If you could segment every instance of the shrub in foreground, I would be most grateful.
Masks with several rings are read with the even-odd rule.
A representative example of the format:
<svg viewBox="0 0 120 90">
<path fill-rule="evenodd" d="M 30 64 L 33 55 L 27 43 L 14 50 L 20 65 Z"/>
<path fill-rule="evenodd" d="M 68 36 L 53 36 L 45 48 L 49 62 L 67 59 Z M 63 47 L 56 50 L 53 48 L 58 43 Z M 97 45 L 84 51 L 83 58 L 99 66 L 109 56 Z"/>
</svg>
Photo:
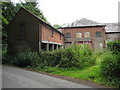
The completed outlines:
<svg viewBox="0 0 120 90">
<path fill-rule="evenodd" d="M 23 67 L 27 67 L 28 66 L 33 67 L 37 67 L 39 65 L 40 59 L 39 55 L 35 52 L 31 52 L 30 50 L 26 50 L 25 52 L 21 52 L 17 54 L 17 55 L 14 59 L 16 62 L 13 64 Z"/>
<path fill-rule="evenodd" d="M 46 65 L 44 66 L 49 66 L 53 67 L 55 66 L 64 68 L 68 68 L 77 67 L 82 68 L 92 66 L 95 62 L 95 57 L 93 57 L 93 52 L 89 47 L 88 45 L 82 45 L 84 46 L 79 45 L 75 45 L 70 47 L 69 48 L 56 50 L 54 51 L 48 51 L 42 52 L 40 55 L 41 60 L 42 58 L 42 62 Z"/>
<path fill-rule="evenodd" d="M 114 53 L 120 53 L 120 40 L 113 40 L 115 41 L 111 41 L 107 43 L 107 48 L 113 52 Z"/>
<path fill-rule="evenodd" d="M 79 68 L 84 68 L 89 67 L 95 64 L 95 59 L 96 59 L 93 55 L 93 51 L 90 49 L 88 45 L 76 45 L 69 47 L 65 49 L 60 49 L 53 51 L 41 51 L 39 56 L 37 53 L 33 52 L 32 52 L 29 50 L 27 50 L 23 52 L 18 53 L 14 58 L 15 59 L 10 59 L 12 65 L 13 64 L 14 64 L 18 66 L 25 67 L 29 66 L 32 67 L 38 67 L 38 66 L 42 68 L 47 67 L 53 67 L 70 68 L 74 68 L 72 67 Z"/>
<path fill-rule="evenodd" d="M 112 82 L 113 82 L 114 86 L 115 84 L 120 87 L 120 54 L 112 54 L 112 52 L 107 52 L 109 53 L 105 53 L 102 58 L 101 69 L 101 73 L 102 75 L 107 81 Z"/>
</svg>

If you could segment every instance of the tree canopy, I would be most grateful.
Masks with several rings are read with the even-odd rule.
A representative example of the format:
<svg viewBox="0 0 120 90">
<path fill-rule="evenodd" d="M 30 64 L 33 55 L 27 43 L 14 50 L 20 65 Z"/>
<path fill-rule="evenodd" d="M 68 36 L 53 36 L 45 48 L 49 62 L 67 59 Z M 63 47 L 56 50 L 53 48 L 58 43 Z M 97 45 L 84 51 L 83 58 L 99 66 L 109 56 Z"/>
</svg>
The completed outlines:
<svg viewBox="0 0 120 90">
<path fill-rule="evenodd" d="M 61 27 L 61 25 L 56 24 L 52 26 L 55 28 L 56 28 L 56 29 Z"/>
</svg>

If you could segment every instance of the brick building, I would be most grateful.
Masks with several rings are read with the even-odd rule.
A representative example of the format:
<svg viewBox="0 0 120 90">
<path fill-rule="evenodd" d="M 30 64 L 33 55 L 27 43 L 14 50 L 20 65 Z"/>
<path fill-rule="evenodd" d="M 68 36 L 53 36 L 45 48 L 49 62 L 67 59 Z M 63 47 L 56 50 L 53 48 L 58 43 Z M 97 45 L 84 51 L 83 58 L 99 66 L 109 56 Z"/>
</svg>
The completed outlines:
<svg viewBox="0 0 120 90">
<path fill-rule="evenodd" d="M 68 47 L 69 45 L 76 44 L 82 44 L 86 43 L 90 45 L 91 47 L 96 49 L 100 48 L 104 48 L 105 46 L 105 25 L 96 25 L 92 26 L 81 26 L 77 27 L 79 26 L 75 27 L 62 27 L 58 29 L 65 35 L 65 47 Z"/>
<path fill-rule="evenodd" d="M 91 26 L 102 25 L 106 25 L 105 30 L 105 36 L 106 44 L 108 41 L 119 40 L 120 40 L 120 23 L 101 23 L 91 20 L 84 18 L 77 20 L 71 23 L 64 27 L 73 27 L 86 26 Z"/>
<path fill-rule="evenodd" d="M 13 18 L 11 22 L 9 23 L 8 28 L 8 53 L 13 54 L 15 54 L 17 52 L 24 51 L 26 49 L 30 48 L 34 51 L 38 52 L 41 50 L 39 49 L 48 50 L 53 50 L 57 48 L 63 48 L 64 42 L 64 34 L 63 34 L 48 24 L 44 22 L 39 18 L 27 10 L 21 7 L 21 8 L 18 12 Z"/>
</svg>

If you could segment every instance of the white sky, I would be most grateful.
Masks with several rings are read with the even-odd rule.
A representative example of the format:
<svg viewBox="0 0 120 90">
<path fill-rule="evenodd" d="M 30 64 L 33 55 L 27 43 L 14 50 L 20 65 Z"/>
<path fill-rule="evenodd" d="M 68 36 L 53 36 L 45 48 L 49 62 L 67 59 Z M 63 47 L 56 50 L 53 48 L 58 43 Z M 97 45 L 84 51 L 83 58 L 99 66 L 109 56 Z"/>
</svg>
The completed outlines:
<svg viewBox="0 0 120 90">
<path fill-rule="evenodd" d="M 47 19 L 52 25 L 56 24 L 60 24 L 61 25 L 65 23 L 70 23 L 79 19 L 84 18 L 85 18 L 102 23 L 107 23 L 118 22 L 118 3 L 120 0 L 38 0 L 40 9 L 42 10 L 44 15 Z M 14 2 L 18 2 L 19 0 L 11 0 Z M 25 0 L 20 0 L 22 1 L 23 1 Z"/>
</svg>

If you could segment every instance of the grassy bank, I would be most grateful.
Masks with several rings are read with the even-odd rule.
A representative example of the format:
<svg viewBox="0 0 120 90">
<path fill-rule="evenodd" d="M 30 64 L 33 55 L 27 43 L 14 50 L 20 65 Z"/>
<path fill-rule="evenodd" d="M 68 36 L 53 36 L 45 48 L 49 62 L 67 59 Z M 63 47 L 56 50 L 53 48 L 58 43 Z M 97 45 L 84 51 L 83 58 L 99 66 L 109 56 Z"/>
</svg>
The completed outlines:
<svg viewBox="0 0 120 90">
<path fill-rule="evenodd" d="M 41 72 L 46 72 L 52 74 L 65 76 L 77 79 L 89 80 L 94 82 L 100 84 L 104 85 L 108 87 L 115 87 L 116 89 L 116 86 L 112 85 L 111 82 L 109 82 L 104 79 L 103 78 L 101 74 L 100 69 L 101 69 L 100 64 L 98 64 L 94 65 L 94 66 L 82 69 L 74 68 L 66 68 L 52 67 L 41 68 L 37 67 L 38 68 L 31 68 L 34 70 L 39 72 L 43 71 Z"/>
<path fill-rule="evenodd" d="M 80 70 L 77 68 L 66 69 L 54 67 L 48 67 L 43 69 L 39 68 L 34 68 L 34 70 L 39 71 L 47 72 L 53 74 L 61 75 L 68 76 L 74 78 L 76 78 L 88 80 L 92 80 L 95 81 L 93 80 L 97 81 L 98 78 L 99 80 L 99 72 L 100 74 L 99 70 L 98 72 L 99 66 L 94 66 L 89 68 L 88 68 L 81 70 Z"/>
</svg>

